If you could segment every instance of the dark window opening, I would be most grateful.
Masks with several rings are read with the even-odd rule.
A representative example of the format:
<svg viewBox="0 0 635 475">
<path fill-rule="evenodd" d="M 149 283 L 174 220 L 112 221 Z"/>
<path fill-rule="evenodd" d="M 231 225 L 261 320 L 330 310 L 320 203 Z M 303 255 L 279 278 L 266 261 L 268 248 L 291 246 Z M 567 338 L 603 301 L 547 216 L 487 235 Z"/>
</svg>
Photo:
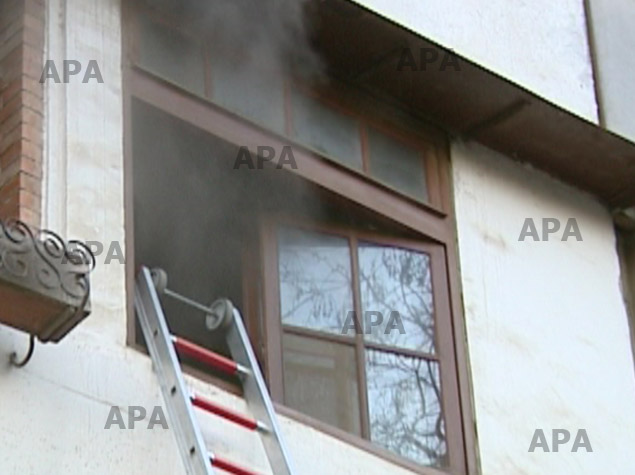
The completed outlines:
<svg viewBox="0 0 635 475">
<path fill-rule="evenodd" d="M 352 226 L 370 230 L 385 227 L 404 235 L 413 234 L 385 220 L 369 219 L 374 213 L 343 202 L 333 195 L 283 170 L 272 167 L 257 168 L 256 156 L 252 156 L 254 169 L 243 165 L 235 169 L 239 148 L 136 99 L 132 102 L 134 219 L 134 244 L 135 266 L 160 267 L 168 273 L 170 288 L 204 304 L 210 304 L 217 298 L 230 298 L 239 309 L 249 309 L 251 315 L 243 315 L 249 328 L 260 334 L 262 325 L 260 295 L 262 288 L 260 267 L 261 225 L 267 217 L 283 215 L 318 222 Z M 223 338 L 206 331 L 202 313 L 167 297 L 162 297 L 162 302 L 171 330 L 205 347 L 230 355 Z M 144 345 L 143 336 L 137 321 L 136 344 Z M 194 367 L 205 371 L 196 361 L 185 360 Z"/>
</svg>

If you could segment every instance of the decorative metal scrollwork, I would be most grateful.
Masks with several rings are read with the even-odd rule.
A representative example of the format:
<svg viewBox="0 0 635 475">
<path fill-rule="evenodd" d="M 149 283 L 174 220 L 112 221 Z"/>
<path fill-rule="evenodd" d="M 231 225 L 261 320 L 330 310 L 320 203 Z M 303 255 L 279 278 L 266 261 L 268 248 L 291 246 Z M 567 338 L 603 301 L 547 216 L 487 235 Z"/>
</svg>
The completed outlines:
<svg viewBox="0 0 635 475">
<path fill-rule="evenodd" d="M 34 230 L 22 221 L 10 220 L 5 222 L 0 221 L 0 283 L 4 281 L 10 284 L 27 289 L 37 294 L 62 303 L 67 308 L 65 317 L 49 329 L 37 334 L 42 341 L 57 340 L 68 330 L 60 330 L 66 322 L 71 322 L 70 328 L 89 313 L 89 302 L 90 292 L 89 275 L 96 265 L 95 255 L 85 244 L 79 241 L 65 241 L 56 233 L 46 230 Z M 32 353 L 32 344 L 26 360 L 20 363 L 24 365 Z M 17 363 L 14 355 L 13 362 Z"/>
<path fill-rule="evenodd" d="M 0 222 L 0 268 L 18 278 L 34 278 L 44 287 L 50 289 L 60 287 L 69 295 L 76 298 L 84 298 L 88 290 L 87 276 L 94 269 L 96 261 L 92 252 L 86 245 L 79 241 L 71 241 L 67 243 L 56 233 L 46 230 L 39 230 L 35 233 L 23 221 L 11 220 L 6 223 Z M 31 255 L 34 251 L 41 259 L 32 259 Z"/>
</svg>

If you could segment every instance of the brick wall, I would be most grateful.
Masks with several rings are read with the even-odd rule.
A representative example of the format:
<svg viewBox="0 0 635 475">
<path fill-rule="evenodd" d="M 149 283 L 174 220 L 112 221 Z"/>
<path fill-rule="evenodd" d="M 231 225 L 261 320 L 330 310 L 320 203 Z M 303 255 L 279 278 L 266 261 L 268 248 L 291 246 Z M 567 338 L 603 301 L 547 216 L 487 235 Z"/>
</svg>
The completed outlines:
<svg viewBox="0 0 635 475">
<path fill-rule="evenodd" d="M 34 226 L 39 226 L 41 214 L 42 172 L 43 108 L 42 85 L 39 81 L 42 72 L 44 40 L 44 0 L 0 0 L 0 219 L 19 218 Z"/>
</svg>

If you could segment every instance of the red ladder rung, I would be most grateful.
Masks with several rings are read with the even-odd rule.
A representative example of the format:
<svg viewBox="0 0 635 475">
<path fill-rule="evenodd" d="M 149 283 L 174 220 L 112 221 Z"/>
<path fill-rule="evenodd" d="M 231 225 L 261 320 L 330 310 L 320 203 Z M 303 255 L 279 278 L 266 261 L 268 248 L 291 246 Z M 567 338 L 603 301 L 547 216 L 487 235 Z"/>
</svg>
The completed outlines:
<svg viewBox="0 0 635 475">
<path fill-rule="evenodd" d="M 213 466 L 226 471 L 233 474 L 238 475 L 259 475 L 258 473 L 242 467 L 226 459 L 221 458 L 215 455 L 210 455 L 210 459 Z"/>
<path fill-rule="evenodd" d="M 252 418 L 243 415 L 230 409 L 226 408 L 200 396 L 193 394 L 191 397 L 192 404 L 195 406 L 226 419 L 251 430 L 264 429 L 264 425 Z"/>
<path fill-rule="evenodd" d="M 182 338 L 178 337 L 172 337 L 174 345 L 179 352 L 188 355 L 221 371 L 233 375 L 239 372 L 245 373 L 247 371 L 244 368 L 234 361 Z"/>
</svg>

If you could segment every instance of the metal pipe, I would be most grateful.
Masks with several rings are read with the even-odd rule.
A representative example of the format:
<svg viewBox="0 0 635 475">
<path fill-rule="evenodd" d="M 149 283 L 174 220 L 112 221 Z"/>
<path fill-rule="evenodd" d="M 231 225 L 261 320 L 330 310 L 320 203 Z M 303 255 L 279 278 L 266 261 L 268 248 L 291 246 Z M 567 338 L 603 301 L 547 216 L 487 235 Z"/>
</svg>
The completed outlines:
<svg viewBox="0 0 635 475">
<path fill-rule="evenodd" d="M 189 298 L 175 292 L 167 288 L 165 288 L 163 292 L 166 295 L 185 304 L 195 308 L 204 312 L 209 315 L 215 315 L 210 307 L 205 306 Z"/>
</svg>

